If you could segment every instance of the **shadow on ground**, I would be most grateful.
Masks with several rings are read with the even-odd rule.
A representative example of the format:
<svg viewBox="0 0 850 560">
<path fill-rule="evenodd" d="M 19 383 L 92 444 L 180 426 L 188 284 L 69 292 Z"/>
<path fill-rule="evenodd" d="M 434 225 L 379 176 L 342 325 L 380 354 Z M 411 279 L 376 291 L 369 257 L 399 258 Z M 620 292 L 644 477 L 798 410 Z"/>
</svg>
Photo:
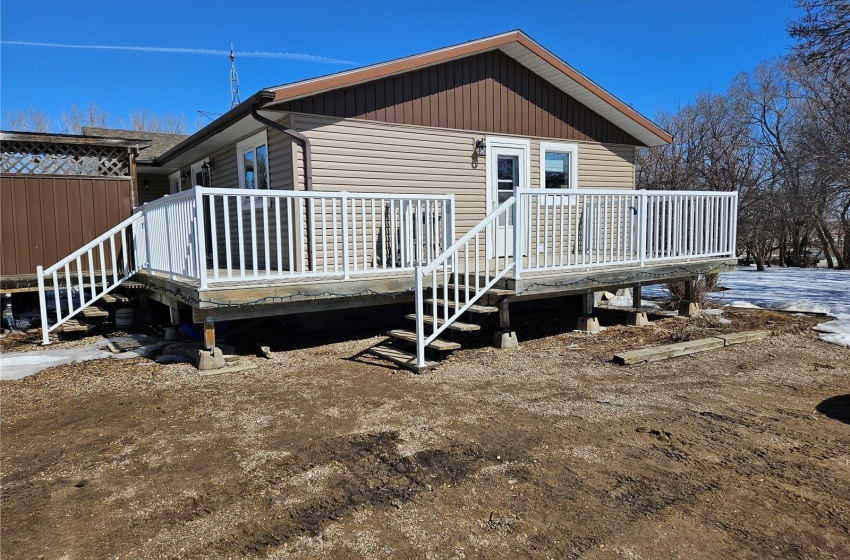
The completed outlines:
<svg viewBox="0 0 850 560">
<path fill-rule="evenodd" d="M 846 424 L 850 424 L 850 394 L 840 395 L 828 398 L 817 405 L 816 410 L 828 417 L 839 421 Z"/>
</svg>

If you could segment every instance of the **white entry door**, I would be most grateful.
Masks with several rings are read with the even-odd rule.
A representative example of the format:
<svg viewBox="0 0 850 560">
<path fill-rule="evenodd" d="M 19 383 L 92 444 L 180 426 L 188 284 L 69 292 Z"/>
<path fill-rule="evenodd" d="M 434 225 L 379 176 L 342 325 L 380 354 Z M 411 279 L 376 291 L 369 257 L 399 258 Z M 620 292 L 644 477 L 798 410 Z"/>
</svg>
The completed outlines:
<svg viewBox="0 0 850 560">
<path fill-rule="evenodd" d="M 530 146 L 528 140 L 487 137 L 487 153 L 488 213 L 493 211 L 512 196 L 516 187 L 526 188 L 530 185 L 529 168 Z M 514 241 L 514 211 L 499 217 L 490 234 L 491 240 L 488 244 L 492 257 L 512 256 Z"/>
</svg>

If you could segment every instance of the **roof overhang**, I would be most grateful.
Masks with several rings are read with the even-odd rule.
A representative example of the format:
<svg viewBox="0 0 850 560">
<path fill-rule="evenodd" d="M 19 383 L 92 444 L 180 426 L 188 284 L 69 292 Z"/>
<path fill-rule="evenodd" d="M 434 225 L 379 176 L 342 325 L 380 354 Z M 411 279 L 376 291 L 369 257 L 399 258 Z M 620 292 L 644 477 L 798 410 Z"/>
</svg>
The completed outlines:
<svg viewBox="0 0 850 560">
<path fill-rule="evenodd" d="M 220 117 L 215 120 L 205 127 L 165 152 L 154 160 L 156 166 L 168 169 L 179 169 L 193 164 L 212 152 L 233 142 L 249 134 L 262 126 L 251 115 L 251 106 L 261 107 L 274 99 L 274 93 L 265 90 L 261 90 Z"/>
<path fill-rule="evenodd" d="M 313 79 L 273 87 L 263 91 L 274 92 L 274 99 L 267 104 L 271 106 L 321 93 L 419 69 L 491 50 L 500 50 L 561 90 L 648 146 L 658 146 L 672 143 L 672 136 L 666 131 L 534 41 L 520 30 L 506 33 L 421 54 Z"/>
</svg>

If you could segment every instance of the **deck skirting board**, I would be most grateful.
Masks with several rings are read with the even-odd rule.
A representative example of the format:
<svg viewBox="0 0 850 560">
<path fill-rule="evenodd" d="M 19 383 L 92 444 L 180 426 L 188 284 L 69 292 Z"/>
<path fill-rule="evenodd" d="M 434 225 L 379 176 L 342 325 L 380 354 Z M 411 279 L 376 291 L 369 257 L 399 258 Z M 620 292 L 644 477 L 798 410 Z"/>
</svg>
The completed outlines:
<svg viewBox="0 0 850 560">
<path fill-rule="evenodd" d="M 198 286 L 160 276 L 141 273 L 137 277 L 146 287 L 146 294 L 153 300 L 176 307 L 187 305 L 193 309 L 193 320 L 202 322 L 211 315 L 214 320 L 244 319 L 409 302 L 414 300 L 414 274 L 341 280 L 269 281 L 262 284 L 221 286 L 202 291 Z M 644 285 L 684 280 L 700 274 L 734 270 L 737 264 L 736 259 L 723 258 L 683 263 L 649 265 L 642 268 L 632 267 L 555 272 L 540 274 L 523 273 L 520 279 L 506 278 L 502 287 L 517 292 L 508 299 L 515 301 L 563 296 L 583 293 L 590 289 L 611 291 L 640 284 Z"/>
</svg>

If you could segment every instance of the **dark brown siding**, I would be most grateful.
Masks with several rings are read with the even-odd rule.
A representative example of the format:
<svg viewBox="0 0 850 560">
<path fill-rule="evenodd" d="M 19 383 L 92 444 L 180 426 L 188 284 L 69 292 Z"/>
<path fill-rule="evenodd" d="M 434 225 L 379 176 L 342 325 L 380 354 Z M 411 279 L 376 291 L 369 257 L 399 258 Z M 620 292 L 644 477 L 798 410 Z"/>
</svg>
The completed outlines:
<svg viewBox="0 0 850 560">
<path fill-rule="evenodd" d="M 519 135 L 624 144 L 643 145 L 636 139 L 561 91 L 500 51 L 495 50 L 422 69 L 285 103 L 281 109 L 295 112 L 398 123 Z"/>
<path fill-rule="evenodd" d="M 49 267 L 131 215 L 131 194 L 132 184 L 129 179 L 89 177 L 24 175 L 3 175 L 0 179 L 0 211 L 3 217 L 0 221 L 0 250 L 0 276 L 35 275 L 37 265 Z"/>
</svg>

